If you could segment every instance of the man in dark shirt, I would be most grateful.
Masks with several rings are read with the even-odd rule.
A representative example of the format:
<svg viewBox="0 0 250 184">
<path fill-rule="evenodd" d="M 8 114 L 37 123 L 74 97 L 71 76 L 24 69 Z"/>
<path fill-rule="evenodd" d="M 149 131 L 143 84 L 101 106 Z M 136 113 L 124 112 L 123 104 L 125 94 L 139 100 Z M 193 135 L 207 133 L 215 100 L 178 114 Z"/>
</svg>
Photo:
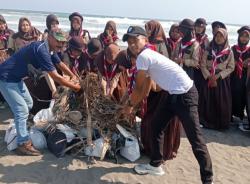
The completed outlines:
<svg viewBox="0 0 250 184">
<path fill-rule="evenodd" d="M 53 80 L 60 84 L 68 87 L 72 89 L 77 92 L 81 88 L 79 84 L 75 84 L 65 79 L 57 73 L 55 66 L 56 65 L 65 72 L 70 70 L 63 64 L 59 58 L 55 53 L 60 51 L 66 41 L 64 35 L 60 29 L 57 29 L 50 32 L 48 36 L 47 40 L 43 41 L 34 42 L 27 46 L 21 49 L 5 61 L 0 61 L 0 91 L 9 105 L 14 115 L 14 119 L 15 125 L 17 132 L 18 153 L 26 155 L 38 155 L 41 153 L 33 147 L 27 131 L 27 121 L 30 109 L 32 108 L 33 102 L 29 92 L 24 82 L 23 83 L 23 78 L 27 76 L 29 72 L 30 66 L 36 69 L 39 69 L 48 73 Z"/>
</svg>

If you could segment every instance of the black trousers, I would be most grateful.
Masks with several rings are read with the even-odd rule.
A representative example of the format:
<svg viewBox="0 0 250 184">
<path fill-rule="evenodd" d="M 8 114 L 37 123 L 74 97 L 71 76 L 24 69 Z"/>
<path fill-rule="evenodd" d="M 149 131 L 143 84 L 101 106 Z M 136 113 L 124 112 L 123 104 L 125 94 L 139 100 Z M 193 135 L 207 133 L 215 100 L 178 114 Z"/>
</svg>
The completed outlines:
<svg viewBox="0 0 250 184">
<path fill-rule="evenodd" d="M 246 95 L 247 101 L 246 108 L 248 119 L 249 127 L 250 125 L 250 80 L 249 78 L 247 82 Z"/>
<path fill-rule="evenodd" d="M 5 102 L 5 100 L 0 92 L 0 102 Z"/>
<path fill-rule="evenodd" d="M 187 93 L 178 95 L 170 95 L 166 100 L 161 102 L 158 109 L 153 118 L 152 122 L 153 140 L 152 139 L 153 151 L 150 163 L 153 166 L 157 167 L 161 165 L 163 160 L 163 149 L 162 136 L 164 136 L 164 131 L 168 125 L 169 120 L 176 115 L 180 118 L 188 139 L 192 147 L 193 152 L 199 164 L 200 168 L 200 173 L 203 184 L 211 184 L 213 177 L 212 164 L 211 159 L 201 132 L 200 127 L 198 112 L 198 94 L 197 90 L 194 85 Z"/>
</svg>

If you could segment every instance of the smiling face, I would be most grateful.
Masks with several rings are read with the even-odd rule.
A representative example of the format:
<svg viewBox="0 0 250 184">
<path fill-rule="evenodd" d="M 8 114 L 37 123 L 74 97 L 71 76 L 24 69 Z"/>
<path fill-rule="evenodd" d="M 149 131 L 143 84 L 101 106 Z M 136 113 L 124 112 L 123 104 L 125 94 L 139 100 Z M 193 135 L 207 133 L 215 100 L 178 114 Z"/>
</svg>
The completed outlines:
<svg viewBox="0 0 250 184">
<path fill-rule="evenodd" d="M 147 38 L 145 36 L 141 36 L 142 35 L 135 37 L 136 36 L 131 37 L 133 36 L 129 36 L 127 41 L 128 43 L 128 47 L 130 51 L 131 51 L 133 55 L 137 56 L 140 53 L 147 43 Z"/>
<path fill-rule="evenodd" d="M 55 39 L 52 35 L 48 35 L 48 39 L 50 51 L 59 52 L 63 50 L 65 45 L 65 42 L 62 42 Z"/>
<path fill-rule="evenodd" d="M 29 32 L 31 27 L 28 21 L 24 20 L 21 24 L 21 28 L 22 32 L 26 33 Z"/>
</svg>

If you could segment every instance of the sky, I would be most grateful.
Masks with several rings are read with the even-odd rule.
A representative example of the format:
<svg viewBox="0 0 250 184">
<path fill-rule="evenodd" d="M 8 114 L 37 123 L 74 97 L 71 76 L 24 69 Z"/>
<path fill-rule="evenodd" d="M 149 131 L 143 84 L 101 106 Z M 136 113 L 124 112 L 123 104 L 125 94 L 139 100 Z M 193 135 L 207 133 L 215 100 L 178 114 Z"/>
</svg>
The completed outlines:
<svg viewBox="0 0 250 184">
<path fill-rule="evenodd" d="M 227 23 L 245 25 L 250 24 L 250 18 L 247 16 L 250 11 L 250 0 L 179 0 L 130 0 L 43 0 L 39 2 L 38 0 L 10 0 L 0 4 L 2 9 L 11 9 L 26 10 L 60 12 L 70 13 L 76 11 L 80 12 L 84 14 L 130 17 L 158 19 L 175 20 L 180 20 L 187 18 L 195 19 L 200 17 L 204 18 L 209 22 L 219 20 Z"/>
</svg>

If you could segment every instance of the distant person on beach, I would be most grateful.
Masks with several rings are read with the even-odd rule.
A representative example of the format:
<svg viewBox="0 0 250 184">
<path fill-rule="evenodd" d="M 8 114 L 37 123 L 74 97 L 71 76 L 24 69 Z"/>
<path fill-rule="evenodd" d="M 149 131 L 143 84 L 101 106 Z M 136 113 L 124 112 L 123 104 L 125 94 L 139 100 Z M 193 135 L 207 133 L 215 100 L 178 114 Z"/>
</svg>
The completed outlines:
<svg viewBox="0 0 250 184">
<path fill-rule="evenodd" d="M 201 70 L 206 82 L 202 90 L 200 98 L 199 109 L 202 117 L 204 121 L 200 123 L 202 123 L 205 127 L 220 130 L 228 128 L 231 120 L 232 103 L 232 99 L 230 81 L 230 75 L 234 70 L 235 66 L 233 53 L 229 46 L 228 39 L 228 35 L 226 30 L 222 28 L 219 28 L 214 36 L 209 49 L 204 53 L 203 58 L 201 65 Z"/>
<path fill-rule="evenodd" d="M 238 43 L 232 47 L 232 50 L 234 54 L 235 69 L 233 73 L 231 74 L 231 78 L 232 100 L 232 116 L 234 116 L 239 117 L 243 122 L 244 115 L 244 111 L 246 107 L 247 102 L 246 95 L 246 85 L 247 75 L 248 63 L 250 63 L 250 48 L 249 44 L 250 34 L 250 27 L 248 26 L 243 26 L 237 31 L 238 33 Z M 244 131 L 244 126 L 243 129 Z"/>
<path fill-rule="evenodd" d="M 14 31 L 8 28 L 8 27 L 7 23 L 5 19 L 1 14 L 0 17 L 0 61 L 5 61 L 9 56 L 8 47 L 9 38 L 14 34 Z M 4 109 L 5 108 L 4 103 L 5 101 L 2 95 L 0 93 L 0 109 Z M 1 65 L 1 62 L 0 63 Z"/>
<path fill-rule="evenodd" d="M 23 17 L 19 19 L 18 30 L 18 32 L 16 33 L 10 38 L 8 46 L 8 50 L 9 48 L 13 54 L 14 53 L 21 49 L 22 47 L 26 46 L 35 41 L 41 41 L 42 39 L 42 34 L 39 30 L 32 26 L 30 21 L 28 18 L 24 17 Z"/>
<path fill-rule="evenodd" d="M 149 20 L 145 25 L 145 29 L 147 33 L 148 37 L 149 43 L 155 46 L 156 47 L 156 51 L 163 55 L 167 57 L 169 57 L 167 48 L 166 44 L 167 40 L 164 30 L 162 26 L 159 21 L 153 20 Z"/>
<path fill-rule="evenodd" d="M 156 91 L 153 89 L 151 89 L 146 100 L 146 109 L 144 115 L 140 118 L 142 118 L 141 125 L 141 138 L 143 145 L 145 153 L 150 156 L 154 152 L 152 145 L 153 144 L 152 139 L 152 128 L 153 124 L 152 120 L 155 112 L 156 112 L 158 107 L 162 100 L 168 98 L 169 94 L 164 91 Z M 163 159 L 166 160 L 172 159 L 176 157 L 177 153 L 180 143 L 180 134 L 181 126 L 178 117 L 173 117 L 170 121 L 168 126 L 164 132 L 162 138 L 161 136 L 163 147 Z M 157 52 L 167 57 L 169 57 L 166 43 L 167 41 L 163 28 L 159 22 L 155 20 L 151 20 L 145 24 L 145 28 L 148 37 L 149 43 L 155 47 Z"/>
<path fill-rule="evenodd" d="M 120 79 L 121 72 L 119 69 L 116 59 L 120 51 L 120 47 L 115 43 L 111 43 L 97 56 L 94 62 L 95 62 L 98 68 L 98 72 L 100 76 L 101 84 L 101 86 L 103 90 L 104 95 L 110 97 L 119 102 L 124 94 L 126 89 L 126 86 L 120 85 L 121 83 L 120 84 L 121 77 Z"/>
<path fill-rule="evenodd" d="M 96 57 L 103 51 L 103 48 L 101 43 L 99 39 L 97 38 L 91 38 L 88 43 L 87 45 L 87 49 L 85 51 L 84 49 L 83 55 L 84 69 L 84 73 L 91 72 L 98 73 L 98 68 L 96 63 L 95 62 Z"/>
<path fill-rule="evenodd" d="M 34 148 L 30 139 L 27 129 L 27 121 L 29 114 L 29 110 L 33 107 L 33 102 L 30 94 L 24 82 L 23 83 L 23 78 L 30 74 L 34 77 L 41 74 L 41 71 L 47 71 L 50 77 L 58 83 L 68 87 L 78 92 L 81 88 L 78 83 L 74 83 L 65 79 L 60 75 L 56 72 L 55 65 L 59 66 L 62 64 L 61 61 L 56 54 L 52 54 L 59 51 L 63 48 L 65 41 L 67 41 L 62 31 L 58 29 L 50 32 L 47 40 L 34 42 L 24 47 L 18 51 L 0 65 L 0 91 L 9 105 L 14 116 L 14 121 L 17 132 L 17 142 L 18 146 L 17 151 L 18 154 L 35 156 L 40 154 L 40 152 Z"/>
<path fill-rule="evenodd" d="M 48 35 L 49 31 L 53 30 L 54 29 L 58 29 L 59 27 L 59 21 L 56 15 L 52 14 L 49 14 L 46 18 L 46 29 L 44 30 L 43 39 L 46 39 Z"/>
<path fill-rule="evenodd" d="M 194 71 L 195 69 L 199 69 L 199 44 L 196 40 L 195 38 L 194 27 L 194 22 L 189 19 L 185 19 L 180 22 L 179 27 L 180 34 L 182 35 L 182 38 L 174 53 L 174 61 L 178 64 L 183 67 L 183 68 L 187 73 L 191 79 L 194 79 Z"/>
<path fill-rule="evenodd" d="M 63 57 L 63 61 L 70 69 L 72 73 L 74 73 L 75 74 L 68 77 L 72 77 L 75 75 L 81 75 L 82 72 L 84 68 L 83 53 L 84 48 L 85 46 L 83 40 L 82 41 L 81 37 L 77 37 L 75 36 L 70 39 L 68 43 L 68 47 L 66 51 L 64 52 Z"/>
<path fill-rule="evenodd" d="M 89 31 L 88 31 L 85 29 L 83 29 L 83 18 L 81 14 L 77 12 L 72 13 L 69 17 L 70 23 L 70 27 L 69 36 L 71 37 L 75 36 L 79 36 L 82 37 L 83 40 L 85 45 L 86 46 L 88 42 L 91 38 Z"/>
<path fill-rule="evenodd" d="M 166 43 L 168 51 L 169 58 L 172 60 L 173 60 L 173 54 L 175 51 L 177 47 L 177 46 L 181 40 L 181 36 L 179 30 L 179 24 L 178 24 L 174 23 L 176 24 L 171 25 L 169 32 L 169 38 L 167 38 L 167 42 Z"/>
<path fill-rule="evenodd" d="M 135 87 L 126 105 L 121 112 L 121 114 L 127 115 L 131 114 L 133 110 L 146 96 L 149 89 L 151 88 L 152 80 L 156 83 L 157 87 L 168 92 L 170 96 L 164 100 L 162 100 L 157 109 L 152 120 L 152 130 L 153 134 L 152 138 L 153 152 L 150 158 L 151 160 L 149 164 L 139 164 L 134 167 L 135 171 L 139 174 L 143 174 L 164 175 L 165 173 L 161 166 L 163 162 L 163 148 L 161 140 L 162 132 L 168 126 L 168 122 L 176 115 L 180 118 L 188 139 L 192 146 L 193 152 L 200 166 L 201 179 L 203 184 L 211 184 L 213 179 L 212 163 L 204 140 L 200 129 L 198 112 L 197 108 L 198 102 L 198 94 L 193 82 L 183 69 L 174 62 L 162 55 L 150 49 L 145 47 L 147 43 L 146 33 L 143 28 L 136 26 L 130 26 L 127 31 L 127 32 L 123 37 L 123 41 L 128 41 L 128 46 L 132 53 L 137 56 L 136 65 L 137 71 Z"/>
<path fill-rule="evenodd" d="M 210 43 L 208 37 L 206 33 L 206 28 L 207 24 L 205 19 L 201 18 L 197 18 L 194 25 L 195 35 L 196 41 L 198 42 L 200 47 L 199 48 L 199 66 L 201 62 L 202 61 L 202 57 L 204 53 L 208 48 Z M 203 84 L 204 86 L 205 81 L 201 71 L 200 68 L 196 68 L 194 71 L 194 79 L 195 85 L 200 95 L 200 91 Z"/>
<path fill-rule="evenodd" d="M 222 22 L 218 21 L 214 21 L 214 23 L 213 21 L 211 25 L 212 29 L 212 33 L 214 36 L 219 28 L 222 28 L 227 30 L 227 29 L 226 25 Z"/>
<path fill-rule="evenodd" d="M 117 34 L 116 23 L 113 21 L 108 21 L 106 24 L 103 34 L 102 32 L 98 37 L 100 40 L 104 48 L 108 46 L 111 43 L 116 43 L 119 38 L 118 38 Z"/>
</svg>

